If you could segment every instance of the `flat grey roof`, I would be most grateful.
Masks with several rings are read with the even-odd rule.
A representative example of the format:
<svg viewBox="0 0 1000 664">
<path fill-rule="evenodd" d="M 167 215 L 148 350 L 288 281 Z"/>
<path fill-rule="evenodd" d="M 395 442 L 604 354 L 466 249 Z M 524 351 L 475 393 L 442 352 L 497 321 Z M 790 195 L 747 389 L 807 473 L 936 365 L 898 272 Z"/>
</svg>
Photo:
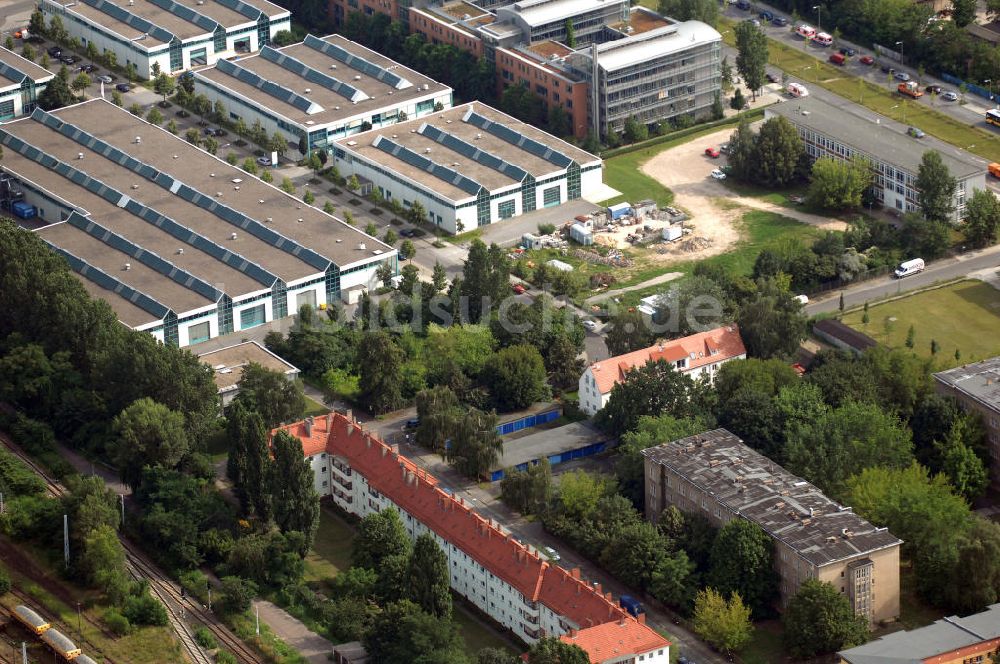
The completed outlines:
<svg viewBox="0 0 1000 664">
<path fill-rule="evenodd" d="M 5 48 L 0 47 L 0 88 L 19 85 L 26 76 L 36 83 L 43 82 L 52 78 L 54 73 Z"/>
<path fill-rule="evenodd" d="M 929 658 L 1000 637 L 1000 604 L 993 604 L 985 611 L 962 618 L 955 616 L 944 618 L 924 627 L 908 631 L 895 632 L 860 646 L 839 652 L 841 658 L 851 664 L 886 664 L 921 663 Z"/>
<path fill-rule="evenodd" d="M 213 289 L 237 298 L 270 289 L 276 278 L 288 284 L 319 275 L 332 261 L 342 269 L 353 264 L 377 261 L 395 251 L 378 240 L 195 147 L 173 135 L 104 100 L 92 100 L 48 114 L 38 110 L 30 117 L 0 125 L 0 139 L 5 147 L 1 168 L 77 210 L 72 219 L 37 230 L 42 238 L 180 314 L 213 303 Z M 123 322 L 135 327 L 158 319 L 121 297 L 111 297 L 105 288 L 87 286 L 108 300 Z M 173 278 L 147 266 L 152 258 L 165 260 L 181 276 Z M 206 286 L 190 288 L 185 274 Z"/>
<path fill-rule="evenodd" d="M 716 501 L 734 513 L 756 523 L 773 537 L 784 542 L 812 564 L 820 566 L 898 545 L 902 542 L 884 528 L 878 528 L 824 495 L 817 487 L 791 473 L 746 445 L 737 437 L 725 429 L 718 429 L 643 450 L 643 456 L 671 470 L 713 496 Z"/>
<path fill-rule="evenodd" d="M 599 158 L 533 126 L 520 121 L 480 102 L 472 102 L 467 104 L 419 118 L 337 140 L 338 147 L 361 156 L 403 176 L 453 201 L 465 200 L 476 195 L 467 181 L 456 185 L 455 173 L 491 191 L 520 184 L 525 172 L 537 180 L 565 169 L 565 164 L 574 161 L 581 166 L 601 162 Z M 433 168 L 416 165 L 416 160 L 391 153 L 396 145 L 433 163 Z M 502 163 L 501 170 L 487 163 Z"/>
<path fill-rule="evenodd" d="M 604 11 L 610 4 L 621 5 L 623 0 L 522 0 L 511 5 L 501 8 L 505 12 L 510 12 L 518 16 L 527 24 L 534 27 L 581 16 L 591 12 Z"/>
<path fill-rule="evenodd" d="M 964 393 L 995 410 L 1000 410 L 1000 357 L 995 357 L 977 363 L 965 365 L 941 372 L 935 373 L 934 377 L 940 382 Z"/>
<path fill-rule="evenodd" d="M 144 30 L 136 27 L 143 21 L 184 41 L 207 34 L 212 34 L 215 28 L 212 24 L 220 24 L 226 29 L 257 21 L 248 14 L 255 12 L 263 13 L 272 19 L 291 14 L 288 10 L 264 0 L 206 0 L 200 5 L 197 0 L 133 0 L 132 4 L 121 0 L 79 0 L 65 9 L 84 18 L 89 22 L 103 27 L 131 40 L 143 34 Z M 146 30 L 148 36 L 136 43 L 149 47 L 167 43 L 159 32 Z M 138 22 L 131 18 L 124 20 L 128 14 L 138 18 Z M 237 5 L 243 7 L 243 11 L 236 10 Z"/>
<path fill-rule="evenodd" d="M 598 60 L 600 67 L 606 71 L 614 71 L 654 60 L 665 56 L 684 51 L 713 42 L 721 42 L 721 34 L 710 26 L 699 21 L 691 20 L 675 24 L 665 26 L 617 40 L 606 42 L 598 46 Z"/>
<path fill-rule="evenodd" d="M 380 109 L 399 106 L 415 99 L 435 96 L 450 92 L 451 88 L 337 34 L 321 38 L 308 36 L 306 41 L 276 49 L 264 47 L 261 54 L 246 56 L 195 72 L 197 79 L 234 92 L 271 113 L 276 113 L 294 123 L 312 128 L 330 124 L 360 115 L 370 115 Z M 308 110 L 305 104 L 296 105 L 287 101 L 288 97 L 275 96 L 238 77 L 233 65 L 274 83 L 314 105 Z M 321 42 L 344 50 L 356 59 L 349 63 L 320 50 Z M 326 77 L 344 84 L 341 92 L 335 91 Z M 301 64 L 312 70 L 307 79 Z M 367 67 L 365 61 L 376 67 Z"/>
<path fill-rule="evenodd" d="M 787 101 L 767 107 L 766 113 L 781 115 L 797 126 L 801 126 L 830 137 L 875 160 L 890 163 L 916 176 L 923 154 L 932 148 L 940 153 L 952 176 L 961 179 L 985 173 L 986 167 L 967 153 L 929 135 L 919 139 L 908 136 L 903 129 L 897 129 L 894 123 L 885 123 L 885 117 L 852 104 L 842 108 L 834 108 L 814 97 L 806 97 Z M 882 119 L 882 123 L 876 123 L 875 119 Z"/>
<path fill-rule="evenodd" d="M 268 350 L 255 341 L 248 341 L 216 350 L 203 353 L 198 356 L 202 363 L 206 364 L 213 368 L 214 380 L 220 393 L 230 391 L 236 388 L 242 377 L 243 368 L 252 363 L 256 363 L 267 369 L 285 374 L 297 374 L 299 370 L 294 366 Z"/>
<path fill-rule="evenodd" d="M 508 468 L 569 451 L 583 448 L 596 443 L 608 440 L 608 436 L 587 422 L 576 422 L 553 429 L 544 430 L 519 438 L 503 442 L 502 456 L 496 468 Z"/>
</svg>

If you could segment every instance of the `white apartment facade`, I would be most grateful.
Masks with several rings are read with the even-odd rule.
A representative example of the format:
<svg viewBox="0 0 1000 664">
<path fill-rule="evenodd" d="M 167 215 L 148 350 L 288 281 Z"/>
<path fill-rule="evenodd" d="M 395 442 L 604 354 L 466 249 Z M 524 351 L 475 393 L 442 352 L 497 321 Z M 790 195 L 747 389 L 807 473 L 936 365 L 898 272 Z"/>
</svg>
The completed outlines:
<svg viewBox="0 0 1000 664">
<path fill-rule="evenodd" d="M 30 113 L 36 106 L 37 98 L 44 90 L 47 84 L 53 77 L 53 73 L 7 49 L 0 47 L 0 123 Z"/>
</svg>

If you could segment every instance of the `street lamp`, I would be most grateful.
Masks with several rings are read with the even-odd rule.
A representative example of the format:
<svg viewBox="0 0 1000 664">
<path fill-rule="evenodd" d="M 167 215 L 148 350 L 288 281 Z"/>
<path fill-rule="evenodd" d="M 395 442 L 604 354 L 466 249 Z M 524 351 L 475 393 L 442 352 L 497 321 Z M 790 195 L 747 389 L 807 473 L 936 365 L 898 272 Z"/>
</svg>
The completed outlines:
<svg viewBox="0 0 1000 664">
<path fill-rule="evenodd" d="M 990 79 L 986 79 L 982 82 L 989 85 L 989 91 L 990 95 L 989 97 L 991 101 L 993 100 L 992 85 L 992 80 Z"/>
<path fill-rule="evenodd" d="M 816 5 L 811 8 L 817 12 L 817 29 L 821 31 L 821 13 L 822 5 Z"/>
<path fill-rule="evenodd" d="M 900 58 L 900 62 L 901 64 L 905 64 L 905 60 L 903 48 L 903 41 L 897 41 L 894 45 L 901 47 L 899 48 Z"/>
</svg>

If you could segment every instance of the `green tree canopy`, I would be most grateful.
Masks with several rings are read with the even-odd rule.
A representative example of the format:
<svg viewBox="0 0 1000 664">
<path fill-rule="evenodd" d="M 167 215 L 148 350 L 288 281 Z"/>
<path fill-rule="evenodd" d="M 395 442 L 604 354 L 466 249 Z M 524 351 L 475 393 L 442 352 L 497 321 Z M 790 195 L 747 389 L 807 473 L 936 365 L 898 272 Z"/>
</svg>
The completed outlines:
<svg viewBox="0 0 1000 664">
<path fill-rule="evenodd" d="M 865 643 L 870 636 L 865 616 L 857 615 L 846 596 L 829 583 L 810 578 L 804 581 L 784 612 L 785 642 L 788 649 L 796 658 L 808 658 L 831 653 Z"/>
<path fill-rule="evenodd" d="M 822 157 L 814 162 L 811 172 L 811 178 L 807 198 L 811 206 L 828 210 L 856 209 L 862 205 L 862 195 L 872 183 L 873 171 L 869 162 L 856 156 L 847 161 L 836 159 L 832 157 Z"/>
<path fill-rule="evenodd" d="M 487 360 L 483 373 L 483 381 L 490 391 L 498 410 L 505 412 L 525 408 L 546 395 L 546 372 L 544 362 L 541 355 L 536 347 L 525 344 L 501 349 Z"/>
<path fill-rule="evenodd" d="M 447 557 L 430 533 L 423 533 L 416 539 L 409 560 L 409 598 L 428 614 L 444 619 L 451 617 L 452 603 L 450 591 L 450 575 Z"/>
<path fill-rule="evenodd" d="M 934 150 L 929 150 L 923 153 L 914 188 L 918 189 L 918 203 L 925 219 L 932 222 L 949 222 L 954 208 L 953 196 L 958 183 L 942 160 L 941 154 Z"/>
<path fill-rule="evenodd" d="M 756 98 L 756 92 L 764 85 L 768 58 L 767 38 L 762 30 L 750 21 L 742 21 L 737 24 L 735 30 L 737 51 L 736 64 L 737 69 L 752 92 L 754 100 Z"/>
<path fill-rule="evenodd" d="M 791 355 L 806 336 L 806 318 L 802 310 L 802 306 L 787 290 L 783 289 L 773 280 L 766 280 L 761 286 L 758 292 L 740 306 L 737 320 L 748 356 L 762 358 L 778 357 Z"/>
<path fill-rule="evenodd" d="M 745 606 L 738 592 L 733 592 L 728 601 L 718 592 L 710 587 L 699 592 L 695 600 L 693 620 L 695 632 L 708 643 L 725 653 L 729 654 L 739 650 L 752 639 L 753 626 L 750 620 L 751 607 Z"/>
<path fill-rule="evenodd" d="M 353 566 L 379 571 L 383 559 L 393 556 L 409 556 L 411 549 L 411 544 L 397 510 L 390 508 L 377 513 L 369 514 L 361 520 L 352 548 L 352 562 Z"/>
<path fill-rule="evenodd" d="M 606 329 L 605 341 L 610 355 L 616 356 L 651 346 L 655 339 L 651 329 L 650 321 L 644 317 L 642 313 L 632 308 L 621 310 L 613 316 Z"/>
<path fill-rule="evenodd" d="M 698 410 L 697 398 L 699 390 L 690 376 L 679 371 L 663 360 L 653 361 L 626 372 L 624 379 L 613 386 L 608 403 L 598 414 L 596 420 L 599 426 L 617 435 L 633 430 L 637 427 L 641 417 L 665 414 L 681 417 L 696 415 Z"/>
<path fill-rule="evenodd" d="M 182 415 L 148 398 L 142 398 L 127 407 L 115 419 L 113 427 L 117 438 L 113 451 L 113 457 L 123 481 L 134 489 L 138 486 L 143 468 L 148 465 L 171 469 L 176 467 L 188 452 L 189 446 Z"/>
<path fill-rule="evenodd" d="M 269 474 L 272 500 L 275 522 L 282 532 L 299 532 L 304 538 L 304 548 L 299 552 L 303 557 L 311 546 L 319 521 L 319 497 L 314 488 L 313 472 L 309 462 L 305 459 L 300 439 L 280 429 L 272 438 L 272 449 L 274 461 Z"/>
<path fill-rule="evenodd" d="M 1000 202 L 991 191 L 977 188 L 966 202 L 965 219 L 962 229 L 966 239 L 973 247 L 984 247 L 996 243 L 1000 229 Z"/>
<path fill-rule="evenodd" d="M 762 617 L 770 614 L 772 602 L 777 598 L 778 580 L 773 561 L 774 551 L 773 541 L 758 525 L 742 518 L 736 518 L 727 523 L 719 532 L 711 550 L 708 584 L 724 595 L 736 593 L 746 598 L 745 603 L 755 616 Z"/>
<path fill-rule="evenodd" d="M 386 332 L 379 330 L 366 332 L 358 348 L 358 365 L 360 369 L 360 379 L 359 384 L 361 402 L 374 413 L 381 414 L 398 408 L 402 402 L 401 392 L 403 353 Z"/>
<path fill-rule="evenodd" d="M 525 515 L 540 513 L 547 508 L 552 496 L 551 468 L 547 459 L 543 458 L 539 463 L 530 465 L 524 471 L 511 468 L 506 470 L 500 484 L 502 497 L 505 503 Z"/>
<path fill-rule="evenodd" d="M 804 152 L 804 145 L 795 127 L 784 116 L 776 116 L 763 123 L 756 139 L 757 171 L 757 180 L 766 186 L 777 187 L 786 186 L 796 178 L 800 161 Z"/>
<path fill-rule="evenodd" d="M 543 637 L 533 644 L 527 654 L 527 664 L 589 664 L 590 659 L 586 651 L 574 644 L 565 643 L 556 637 Z"/>
<path fill-rule="evenodd" d="M 492 412 L 487 413 L 474 408 L 469 408 L 456 423 L 454 434 L 445 452 L 445 458 L 460 472 L 470 478 L 479 478 L 489 471 L 499 462 L 502 452 L 502 440 L 496 430 L 497 424 L 496 414 Z"/>
<path fill-rule="evenodd" d="M 244 367 L 238 384 L 239 392 L 235 400 L 245 404 L 248 409 L 257 411 L 263 418 L 266 427 L 272 428 L 282 423 L 296 420 L 300 418 L 305 409 L 305 399 L 301 386 L 279 371 L 268 369 L 257 363 L 252 362 Z"/>
<path fill-rule="evenodd" d="M 378 614 L 363 641 L 367 652 L 373 661 L 388 664 L 440 663 L 457 664 L 468 664 L 469 660 L 464 651 L 464 644 L 453 622 L 436 617 L 421 610 L 419 606 L 408 600 L 402 600 L 388 605 Z"/>
</svg>

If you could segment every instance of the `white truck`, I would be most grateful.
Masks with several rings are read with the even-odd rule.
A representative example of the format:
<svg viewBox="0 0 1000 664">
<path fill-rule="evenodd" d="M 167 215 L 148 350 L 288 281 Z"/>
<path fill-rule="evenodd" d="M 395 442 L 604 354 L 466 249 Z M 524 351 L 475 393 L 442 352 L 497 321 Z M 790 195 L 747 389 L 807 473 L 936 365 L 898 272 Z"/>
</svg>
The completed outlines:
<svg viewBox="0 0 1000 664">
<path fill-rule="evenodd" d="M 920 272 L 924 270 L 925 266 L 924 260 L 920 258 L 903 261 L 896 269 L 893 274 L 897 278 L 903 278 Z"/>
</svg>

